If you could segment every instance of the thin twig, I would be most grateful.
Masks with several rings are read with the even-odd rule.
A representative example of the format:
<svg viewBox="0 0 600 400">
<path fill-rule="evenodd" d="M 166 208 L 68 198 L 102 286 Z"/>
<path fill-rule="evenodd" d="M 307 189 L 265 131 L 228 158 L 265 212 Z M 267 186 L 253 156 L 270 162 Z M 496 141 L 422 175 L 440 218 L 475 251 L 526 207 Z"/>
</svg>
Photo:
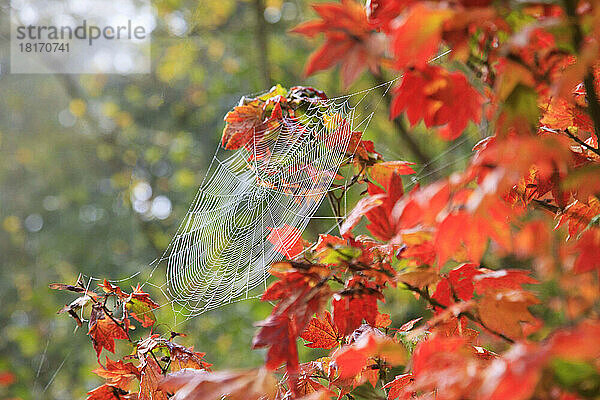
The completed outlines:
<svg viewBox="0 0 600 400">
<path fill-rule="evenodd" d="M 572 133 L 567 130 L 569 129 L 565 129 L 564 132 L 565 134 L 580 145 L 600 156 L 600 150 L 586 143 L 578 137 Z M 600 132 L 600 130 L 597 130 L 597 132 Z"/>
<path fill-rule="evenodd" d="M 338 199 L 333 195 L 333 192 L 329 191 L 327 193 L 327 198 L 329 202 L 331 208 L 336 220 L 336 223 L 340 232 L 341 232 L 341 228 L 343 220 L 343 217 L 340 212 Z M 334 198 L 338 204 L 336 205 L 334 202 Z"/>
</svg>

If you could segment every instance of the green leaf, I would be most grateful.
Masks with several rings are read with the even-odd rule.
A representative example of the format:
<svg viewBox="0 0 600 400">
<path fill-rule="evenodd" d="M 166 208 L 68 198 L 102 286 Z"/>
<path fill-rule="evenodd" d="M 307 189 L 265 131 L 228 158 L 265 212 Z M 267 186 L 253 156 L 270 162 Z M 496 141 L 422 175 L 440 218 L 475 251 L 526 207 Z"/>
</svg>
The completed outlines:
<svg viewBox="0 0 600 400">
<path fill-rule="evenodd" d="M 600 375 L 593 366 L 587 363 L 568 361 L 561 359 L 554 359 L 551 364 L 555 376 L 559 384 L 572 391 L 575 391 L 584 396 L 587 397 L 600 391 Z"/>
</svg>

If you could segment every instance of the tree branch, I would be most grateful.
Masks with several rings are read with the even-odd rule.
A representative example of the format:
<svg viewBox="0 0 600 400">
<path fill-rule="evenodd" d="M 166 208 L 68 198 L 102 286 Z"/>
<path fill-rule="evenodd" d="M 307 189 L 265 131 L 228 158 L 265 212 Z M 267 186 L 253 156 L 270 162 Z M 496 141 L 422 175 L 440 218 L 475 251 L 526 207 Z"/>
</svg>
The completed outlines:
<svg viewBox="0 0 600 400">
<path fill-rule="evenodd" d="M 515 343 L 514 340 L 499 332 L 489 327 L 477 316 L 469 312 L 466 311 L 459 314 L 478 324 L 487 331 L 497 336 L 510 343 Z M 402 282 L 407 288 L 413 292 L 419 294 L 423 298 L 431 305 L 442 309 L 446 309 L 447 307 L 431 297 L 427 291 L 411 285 L 404 282 Z"/>
<path fill-rule="evenodd" d="M 566 135 L 583 147 L 584 147 L 593 152 L 599 156 L 600 156 L 600 150 L 586 143 L 578 137 L 570 132 L 566 129 L 565 128 L 564 132 Z M 600 130 L 597 130 L 597 132 L 600 132 Z"/>
<path fill-rule="evenodd" d="M 586 97 L 588 104 L 588 113 L 593 121 L 596 135 L 600 135 L 600 103 L 595 88 L 594 77 L 590 67 L 584 79 L 584 84 L 586 92 Z M 579 17 L 577 13 L 577 0 L 564 0 L 564 7 L 566 15 L 569 19 L 573 37 L 572 40 L 574 47 L 578 52 L 584 44 L 584 35 L 579 22 Z"/>
<path fill-rule="evenodd" d="M 341 228 L 343 221 L 343 216 L 339 215 L 341 214 L 339 207 L 339 203 L 331 191 L 328 191 L 326 196 L 329 202 L 331 208 L 336 220 L 336 223 L 341 234 Z M 338 204 L 336 205 L 334 202 L 334 198 Z"/>
</svg>

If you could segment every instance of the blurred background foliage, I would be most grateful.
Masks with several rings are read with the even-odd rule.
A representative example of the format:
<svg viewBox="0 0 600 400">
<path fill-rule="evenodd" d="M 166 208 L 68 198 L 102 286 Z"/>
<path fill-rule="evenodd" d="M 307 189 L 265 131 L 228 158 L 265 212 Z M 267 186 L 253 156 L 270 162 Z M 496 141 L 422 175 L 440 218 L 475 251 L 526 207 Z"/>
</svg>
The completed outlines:
<svg viewBox="0 0 600 400">
<path fill-rule="evenodd" d="M 0 64 L 0 234 L 0 371 L 9 370 L 16 375 L 14 384 L 0 388 L 0 398 L 45 399 L 79 399 L 100 382 L 91 371 L 97 364 L 84 327 L 75 332 L 73 320 L 55 312 L 74 297 L 47 289 L 50 282 L 74 283 L 80 273 L 100 278 L 121 279 L 140 271 L 138 276 L 121 284 L 125 287 L 147 279 L 151 263 L 164 250 L 192 200 L 220 138 L 225 113 L 244 95 L 256 94 L 279 82 L 284 88 L 299 84 L 317 87 L 330 95 L 342 94 L 338 71 L 324 72 L 307 79 L 302 74 L 304 63 L 321 38 L 310 41 L 286 33 L 291 27 L 315 16 L 308 2 L 297 0 L 154 0 L 156 27 L 152 37 L 153 73 L 146 75 L 5 75 L 9 58 L 9 2 L 0 3 Z M 163 309 L 158 316 L 171 329 L 189 334 L 181 342 L 208 353 L 207 360 L 218 368 L 255 366 L 263 361 L 263 353 L 250 350 L 254 328 L 253 323 L 267 316 L 271 306 L 253 299 L 217 309 L 173 327 L 170 308 Z M 419 126 L 412 133 L 426 153 L 433 155 L 427 174 L 423 172 L 417 178 L 429 180 L 435 173 L 445 175 L 463 166 L 479 134 L 476 128 L 455 143 L 443 143 Z M 387 96 L 365 137 L 375 141 L 377 150 L 387 159 L 415 160 L 387 118 Z M 391 312 L 395 327 L 421 312 L 416 302 L 399 292 L 388 295 L 383 311 Z M 304 236 L 308 241 L 332 227 L 333 220 L 312 224 Z M 375 78 L 367 73 L 348 90 L 355 91 L 376 85 Z M 320 213 L 332 215 L 325 206 Z"/>
</svg>

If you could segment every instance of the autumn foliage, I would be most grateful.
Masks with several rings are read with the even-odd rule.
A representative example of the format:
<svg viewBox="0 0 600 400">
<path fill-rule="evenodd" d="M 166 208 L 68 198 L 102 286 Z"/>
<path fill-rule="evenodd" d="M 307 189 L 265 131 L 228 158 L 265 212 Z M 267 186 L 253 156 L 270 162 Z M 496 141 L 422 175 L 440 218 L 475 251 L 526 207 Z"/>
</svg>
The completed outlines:
<svg viewBox="0 0 600 400">
<path fill-rule="evenodd" d="M 158 336 L 152 311 L 158 306 L 139 287 L 127 292 L 105 281 L 96 292 L 81 285 L 52 285 L 81 295 L 63 309 L 81 325 L 78 309 L 89 308 L 88 332 L 101 366 L 94 371 L 105 383 L 89 393 L 89 399 L 222 399 L 327 399 L 331 398 L 416 399 L 597 399 L 600 392 L 600 200 L 600 102 L 599 57 L 600 9 L 595 2 L 570 0 L 557 2 L 370 0 L 365 7 L 351 0 L 338 3 L 320 3 L 314 6 L 318 19 L 298 25 L 292 32 L 309 37 L 324 36 L 325 41 L 307 61 L 306 75 L 340 65 L 343 85 L 348 86 L 365 71 L 376 77 L 397 76 L 389 111 L 390 119 L 406 119 L 411 126 L 422 123 L 446 140 L 455 140 L 468 126 L 483 133 L 464 171 L 405 193 L 403 178 L 415 173 L 411 162 L 382 160 L 372 143 L 354 137 L 350 151 L 355 153 L 351 183 L 365 187 L 364 195 L 340 226 L 340 236 L 321 235 L 315 243 L 271 241 L 288 260 L 273 265 L 270 272 L 276 279 L 261 298 L 275 304 L 269 318 L 258 323 L 253 347 L 267 349 L 264 368 L 248 371 L 212 371 L 203 354 L 176 344 L 178 333 Z M 222 145 L 234 150 L 262 138 L 253 136 L 294 111 L 294 100 L 325 94 L 310 88 L 295 88 L 273 96 L 248 100 L 227 114 Z M 390 293 L 409 292 L 428 306 L 428 312 L 411 321 L 393 321 L 379 307 Z M 298 346 L 324 349 L 329 355 L 315 360 L 299 360 Z M 115 352 L 115 341 L 130 342 L 132 353 L 116 360 L 101 355 Z M 136 340 L 130 336 L 135 324 L 149 334 Z M 371 236 L 356 234 L 362 220 Z M 443 52 L 444 63 L 435 60 Z"/>
</svg>

